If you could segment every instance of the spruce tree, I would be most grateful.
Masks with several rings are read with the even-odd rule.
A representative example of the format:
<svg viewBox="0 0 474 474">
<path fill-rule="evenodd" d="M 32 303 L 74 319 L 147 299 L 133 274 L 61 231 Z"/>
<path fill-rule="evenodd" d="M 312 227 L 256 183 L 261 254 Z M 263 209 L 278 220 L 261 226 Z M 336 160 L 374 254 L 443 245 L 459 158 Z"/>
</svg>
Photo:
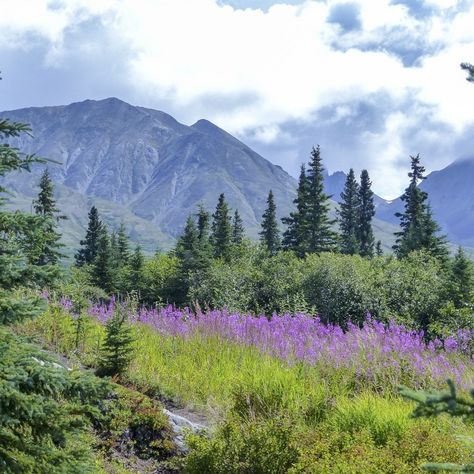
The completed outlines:
<svg viewBox="0 0 474 474">
<path fill-rule="evenodd" d="M 119 304 L 115 308 L 113 316 L 106 322 L 106 333 L 96 374 L 100 376 L 119 376 L 123 374 L 131 359 L 132 353 L 132 345 L 134 341 L 131 328 L 128 322 L 127 308 Z"/>
<path fill-rule="evenodd" d="M 187 276 L 191 271 L 196 270 L 198 263 L 199 241 L 199 234 L 194 220 L 192 216 L 188 216 L 183 233 L 177 243 L 175 252 L 180 262 L 181 273 Z"/>
<path fill-rule="evenodd" d="M 334 251 L 337 245 L 338 235 L 331 229 L 335 222 L 329 218 L 329 201 L 330 197 L 324 191 L 324 184 L 322 160 L 320 154 L 319 144 L 316 149 L 313 147 L 308 168 L 308 180 L 307 211 L 306 218 L 308 235 L 307 252 L 318 254 L 322 252 Z"/>
<path fill-rule="evenodd" d="M 281 243 L 276 216 L 276 206 L 272 190 L 270 190 L 267 199 L 267 207 L 262 217 L 261 230 L 259 234 L 260 236 L 260 240 L 270 254 L 271 255 L 275 255 L 280 248 Z"/>
<path fill-rule="evenodd" d="M 106 228 L 102 227 L 97 242 L 96 256 L 92 263 L 91 274 L 93 284 L 102 289 L 109 294 L 115 291 L 114 277 L 115 277 L 114 273 L 110 241 Z"/>
<path fill-rule="evenodd" d="M 232 222 L 232 243 L 237 246 L 239 246 L 242 244 L 245 233 L 243 222 L 237 209 L 236 209 L 234 213 L 233 219 Z"/>
<path fill-rule="evenodd" d="M 118 232 L 117 237 L 117 247 L 118 257 L 121 265 L 126 265 L 130 258 L 130 242 L 126 232 L 125 226 L 123 222 L 121 222 Z"/>
<path fill-rule="evenodd" d="M 297 195 L 293 202 L 295 205 L 295 210 L 287 217 L 282 218 L 282 221 L 287 227 L 283 234 L 283 238 L 282 245 L 285 250 L 293 250 L 298 256 L 303 257 L 307 251 L 308 236 L 307 213 L 309 186 L 305 165 L 302 163 L 300 172 L 297 191 Z"/>
<path fill-rule="evenodd" d="M 119 269 L 121 265 L 120 264 L 120 260 L 118 251 L 117 236 L 115 229 L 111 231 L 110 238 L 110 255 L 111 265 L 114 270 L 115 271 Z"/>
<path fill-rule="evenodd" d="M 411 179 L 410 183 L 401 198 L 405 207 L 404 212 L 395 214 L 400 220 L 401 231 L 395 233 L 396 238 L 396 242 L 393 248 L 397 256 L 400 258 L 407 256 L 410 252 L 420 250 L 426 250 L 435 256 L 444 258 L 447 253 L 445 239 L 443 236 L 438 236 L 439 227 L 432 217 L 431 210 L 427 203 L 428 195 L 418 186 L 421 181 L 425 179 L 424 173 L 425 169 L 421 164 L 419 154 L 415 156 L 410 156 L 411 160 L 411 171 L 408 175 Z"/>
<path fill-rule="evenodd" d="M 376 248 L 375 251 L 377 256 L 383 256 L 383 253 L 382 244 L 380 240 L 378 240 L 376 244 Z"/>
<path fill-rule="evenodd" d="M 368 257 L 372 257 L 374 254 L 374 243 L 375 243 L 372 225 L 372 220 L 375 214 L 374 195 L 371 189 L 371 183 L 368 172 L 367 170 L 362 170 L 359 191 L 359 201 L 360 205 L 359 210 L 358 240 L 360 245 L 359 252 L 361 256 Z"/>
<path fill-rule="evenodd" d="M 89 212 L 88 218 L 89 216 L 88 226 L 85 239 L 80 241 L 81 249 L 75 254 L 76 265 L 79 266 L 90 264 L 95 260 L 97 254 L 99 238 L 102 235 L 103 225 L 99 217 L 98 211 L 96 207 L 92 206 Z"/>
<path fill-rule="evenodd" d="M 231 220 L 229 214 L 229 209 L 225 199 L 224 192 L 219 197 L 215 212 L 213 215 L 211 241 L 215 258 L 222 258 L 229 261 L 232 241 L 232 229 Z"/>
<path fill-rule="evenodd" d="M 8 191 L 0 184 L 0 440 L 0 473 L 24 473 L 47 474 L 55 472 L 92 472 L 96 466 L 82 447 L 80 438 L 89 428 L 88 417 L 101 399 L 105 398 L 110 390 L 108 385 L 97 381 L 88 374 L 73 373 L 61 368 L 54 359 L 44 352 L 11 333 L 5 326 L 35 316 L 45 310 L 45 299 L 25 293 L 26 288 L 39 288 L 51 265 L 32 265 L 21 247 L 20 242 L 24 236 L 28 241 L 44 221 L 43 215 L 4 210 L 5 199 L 1 194 Z M 23 154 L 15 147 L 0 143 L 0 177 L 11 171 L 29 170 L 32 164 L 45 161 L 32 156 Z M 26 125 L 0 119 L 0 140 L 17 137 L 30 130 Z"/>
<path fill-rule="evenodd" d="M 198 245 L 198 258 L 200 263 L 199 265 L 201 269 L 207 268 L 212 257 L 212 248 L 209 235 L 210 227 L 210 221 L 211 215 L 204 208 L 201 203 L 198 208 L 197 217 Z"/>
<path fill-rule="evenodd" d="M 461 308 L 473 303 L 474 293 L 474 264 L 466 255 L 462 247 L 459 247 L 452 262 L 451 271 L 451 298 L 456 308 Z"/>
<path fill-rule="evenodd" d="M 31 264 L 39 266 L 56 266 L 64 255 L 61 254 L 60 249 L 65 246 L 60 243 L 61 235 L 57 228 L 59 219 L 66 219 L 60 213 L 56 206 L 53 187 L 47 169 L 42 175 L 39 185 L 40 189 L 37 199 L 33 200 L 34 213 L 38 218 L 34 229 L 17 237 L 18 242 Z"/>
<path fill-rule="evenodd" d="M 130 270 L 130 286 L 132 291 L 141 292 L 142 288 L 143 276 L 143 269 L 145 261 L 140 244 L 136 244 L 134 251 L 130 258 L 129 264 Z"/>
<path fill-rule="evenodd" d="M 360 212 L 361 208 L 359 186 L 355 178 L 354 170 L 351 168 L 347 176 L 344 189 L 340 196 L 342 200 L 340 203 L 340 207 L 337 212 L 339 216 L 339 222 L 341 233 L 340 244 L 342 253 L 350 255 L 358 254 L 361 246 L 359 238 Z"/>
</svg>

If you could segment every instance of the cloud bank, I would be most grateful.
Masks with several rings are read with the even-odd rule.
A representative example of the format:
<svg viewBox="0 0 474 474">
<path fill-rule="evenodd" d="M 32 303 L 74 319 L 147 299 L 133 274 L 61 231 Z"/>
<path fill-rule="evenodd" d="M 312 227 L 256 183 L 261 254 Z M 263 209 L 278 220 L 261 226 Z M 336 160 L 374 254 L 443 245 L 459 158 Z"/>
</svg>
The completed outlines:
<svg viewBox="0 0 474 474">
<path fill-rule="evenodd" d="M 472 151 L 474 132 L 474 87 L 465 81 L 458 63 L 474 59 L 474 1 L 450 0 L 344 0 L 310 1 L 192 0 L 22 0 L 10 5 L 0 17 L 0 68 L 5 79 L 0 86 L 0 109 L 56 104 L 115 95 L 136 104 L 159 108 L 190 124 L 203 116 L 236 135 L 274 162 L 296 175 L 301 161 L 306 160 L 312 144 L 320 143 L 329 171 L 368 168 L 378 193 L 389 198 L 397 196 L 405 186 L 408 155 L 420 152 L 429 170 L 437 169 Z"/>
</svg>

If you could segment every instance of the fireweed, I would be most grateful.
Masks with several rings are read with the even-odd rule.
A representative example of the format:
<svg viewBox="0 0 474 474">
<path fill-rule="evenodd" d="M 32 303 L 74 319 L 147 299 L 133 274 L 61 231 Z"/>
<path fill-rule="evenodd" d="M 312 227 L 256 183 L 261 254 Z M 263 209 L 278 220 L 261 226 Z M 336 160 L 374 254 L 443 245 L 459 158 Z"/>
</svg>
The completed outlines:
<svg viewBox="0 0 474 474">
<path fill-rule="evenodd" d="M 304 363 L 319 367 L 323 372 L 335 369 L 350 370 L 361 382 L 384 383 L 389 379 L 391 386 L 409 381 L 418 386 L 443 384 L 447 378 L 454 379 L 458 385 L 467 388 L 473 385 L 473 367 L 472 342 L 474 338 L 474 331 L 459 331 L 456 336 L 425 342 L 423 333 L 410 330 L 404 326 L 393 323 L 386 325 L 376 321 L 369 315 L 362 327 L 350 324 L 345 331 L 336 325 L 322 323 L 319 317 L 314 317 L 303 314 L 274 314 L 271 318 L 246 314 L 230 313 L 225 310 L 214 310 L 195 314 L 187 308 L 182 310 L 169 306 L 158 309 L 141 308 L 138 312 L 129 315 L 130 321 L 148 325 L 163 335 L 187 339 L 195 337 L 218 337 L 224 341 L 256 347 L 263 353 L 284 360 L 290 364 Z M 113 299 L 108 305 L 95 305 L 89 309 L 89 314 L 103 324 L 112 316 L 117 304 Z"/>
</svg>

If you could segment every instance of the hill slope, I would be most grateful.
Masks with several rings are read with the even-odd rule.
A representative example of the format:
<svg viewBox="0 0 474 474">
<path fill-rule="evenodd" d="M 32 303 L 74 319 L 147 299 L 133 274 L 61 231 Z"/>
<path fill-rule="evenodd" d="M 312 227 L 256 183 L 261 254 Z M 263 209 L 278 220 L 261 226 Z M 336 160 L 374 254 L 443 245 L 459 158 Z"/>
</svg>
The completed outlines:
<svg viewBox="0 0 474 474">
<path fill-rule="evenodd" d="M 88 198 L 91 204 L 99 199 L 136 216 L 140 219 L 153 223 L 159 232 L 172 239 L 178 235 L 188 214 L 195 211 L 201 201 L 209 210 L 215 207 L 219 193 L 224 192 L 231 207 L 238 208 L 250 235 L 255 238 L 269 189 L 273 189 L 280 216 L 288 215 L 295 193 L 296 181 L 280 167 L 272 164 L 235 138 L 208 121 L 202 120 L 190 127 L 179 123 L 171 116 L 159 111 L 132 106 L 115 98 L 98 101 L 88 100 L 66 106 L 30 108 L 4 112 L 0 116 L 30 124 L 34 137 L 11 141 L 23 151 L 40 155 L 62 163 L 58 165 L 49 165 L 50 173 L 55 183 L 63 187 L 63 194 L 74 193 Z M 25 203 L 34 194 L 41 170 L 38 166 L 31 175 L 26 173 L 9 177 L 8 183 L 17 193 L 16 201 Z M 60 194 L 60 205 L 64 212 L 85 225 L 87 210 L 72 200 L 64 200 Z"/>
<path fill-rule="evenodd" d="M 441 226 L 451 242 L 474 248 L 474 158 L 454 162 L 442 170 L 430 173 L 425 181 L 420 185 L 428 194 L 435 218 Z M 389 203 L 382 203 L 377 208 L 377 217 L 388 222 L 397 223 L 398 219 L 393 214 L 403 209 L 403 204 L 399 198 Z"/>
</svg>

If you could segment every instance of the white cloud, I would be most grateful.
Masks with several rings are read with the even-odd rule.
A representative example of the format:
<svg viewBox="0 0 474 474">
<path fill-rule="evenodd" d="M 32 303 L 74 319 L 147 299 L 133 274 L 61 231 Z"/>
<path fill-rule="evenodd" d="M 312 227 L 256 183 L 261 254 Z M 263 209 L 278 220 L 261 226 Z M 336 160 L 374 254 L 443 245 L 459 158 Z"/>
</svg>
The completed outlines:
<svg viewBox="0 0 474 474">
<path fill-rule="evenodd" d="M 399 170 L 398 162 L 409 146 L 406 129 L 429 126 L 425 116 L 408 117 L 405 108 L 408 100 L 431 108 L 434 114 L 433 121 L 444 123 L 453 130 L 453 139 L 474 123 L 474 88 L 464 80 L 458 66 L 461 61 L 474 61 L 474 1 L 469 9 L 455 13 L 460 3 L 454 0 L 426 0 L 426 4 L 438 7 L 432 17 L 423 20 L 412 17 L 407 6 L 384 0 L 358 0 L 362 30 L 343 35 L 339 27 L 326 21 L 331 7 L 343 0 L 307 1 L 297 5 L 276 4 L 265 12 L 258 9 L 237 9 L 219 4 L 216 0 L 66 0 L 60 1 L 20 0 L 0 14 L 0 46 L 27 47 L 32 33 L 50 42 L 50 54 L 44 59 L 59 68 L 68 32 L 79 27 L 87 19 L 100 18 L 104 27 L 123 44 L 127 44 L 127 64 L 124 72 L 137 95 L 155 100 L 165 99 L 181 111 L 178 118 L 190 122 L 204 116 L 243 138 L 247 134 L 264 143 L 286 139 L 280 125 L 292 120 L 311 122 L 323 108 L 334 106 L 333 123 L 350 118 L 351 104 L 378 93 L 387 94 L 392 100 L 393 110 L 389 113 L 379 133 L 365 133 L 364 138 L 369 144 L 365 166 L 374 171 L 374 179 L 385 182 L 380 188 L 386 194 L 399 193 L 406 170 Z M 223 97 L 256 97 L 241 104 L 229 101 L 229 109 L 204 107 L 205 99 L 212 95 Z M 407 67 L 396 53 L 398 48 L 416 48 L 426 48 L 416 66 Z M 197 107 L 202 100 L 203 108 Z"/>
</svg>

